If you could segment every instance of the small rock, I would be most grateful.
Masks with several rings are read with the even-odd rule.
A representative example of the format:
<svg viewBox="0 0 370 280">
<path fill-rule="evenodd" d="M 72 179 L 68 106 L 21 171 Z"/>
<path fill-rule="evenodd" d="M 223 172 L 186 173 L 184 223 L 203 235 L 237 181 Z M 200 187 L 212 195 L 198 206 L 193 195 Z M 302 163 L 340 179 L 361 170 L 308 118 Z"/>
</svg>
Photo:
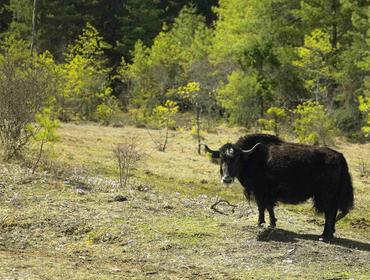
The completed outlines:
<svg viewBox="0 0 370 280">
<path fill-rule="evenodd" d="M 150 187 L 145 185 L 139 185 L 137 188 L 138 191 L 143 192 L 148 192 L 150 189 Z"/>
<path fill-rule="evenodd" d="M 128 200 L 128 198 L 122 195 L 118 195 L 114 197 L 114 201 L 119 202 L 123 202 Z"/>
<path fill-rule="evenodd" d="M 86 195 L 87 193 L 84 189 L 78 188 L 76 190 L 77 194 L 82 195 Z"/>
</svg>

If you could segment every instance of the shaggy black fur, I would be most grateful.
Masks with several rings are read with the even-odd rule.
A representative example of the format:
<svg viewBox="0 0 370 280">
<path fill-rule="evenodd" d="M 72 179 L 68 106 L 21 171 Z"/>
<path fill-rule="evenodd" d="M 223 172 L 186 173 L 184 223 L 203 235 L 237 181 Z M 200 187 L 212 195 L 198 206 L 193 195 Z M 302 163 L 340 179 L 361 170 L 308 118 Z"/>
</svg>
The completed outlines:
<svg viewBox="0 0 370 280">
<path fill-rule="evenodd" d="M 337 218 L 343 218 L 353 206 L 353 189 L 351 179 L 346 161 L 342 154 L 329 148 L 289 143 L 283 141 L 275 136 L 263 134 L 254 134 L 240 138 L 235 144 L 228 143 L 221 147 L 219 151 L 215 151 L 215 155 L 221 158 L 221 178 L 237 178 L 244 188 L 246 196 L 253 194 L 257 202 L 259 213 L 259 225 L 264 224 L 264 211 L 268 210 L 272 228 L 277 224 L 273 209 L 278 201 L 291 204 L 299 204 L 312 197 L 316 211 L 325 213 L 325 225 L 322 237 L 326 239 L 333 237 L 338 210 L 342 212 Z"/>
</svg>

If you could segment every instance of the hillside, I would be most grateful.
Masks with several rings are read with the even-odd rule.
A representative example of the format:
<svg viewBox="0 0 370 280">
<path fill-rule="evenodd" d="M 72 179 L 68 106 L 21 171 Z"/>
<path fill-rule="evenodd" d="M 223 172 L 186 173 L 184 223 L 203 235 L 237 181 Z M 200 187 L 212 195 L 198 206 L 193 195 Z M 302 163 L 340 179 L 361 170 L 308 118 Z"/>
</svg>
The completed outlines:
<svg viewBox="0 0 370 280">
<path fill-rule="evenodd" d="M 257 228 L 257 209 L 254 202 L 245 202 L 239 182 L 225 188 L 219 181 L 219 167 L 211 163 L 208 157 L 197 154 L 195 141 L 188 131 L 172 132 L 167 152 L 156 151 L 151 137 L 156 137 L 158 131 L 151 131 L 151 135 L 144 129 L 129 127 L 120 128 L 104 127 L 89 123 L 85 124 L 62 124 L 58 131 L 61 140 L 54 146 L 53 158 L 43 163 L 48 170 L 30 176 L 29 169 L 16 164 L 0 163 L 0 279 L 352 279 L 370 279 L 370 176 L 361 176 L 361 168 L 370 163 L 370 144 L 351 144 L 339 139 L 335 148 L 344 153 L 350 167 L 355 189 L 355 209 L 344 219 L 337 224 L 336 238 L 330 243 L 319 242 L 318 238 L 323 226 L 323 217 L 314 213 L 310 202 L 298 206 L 280 205 L 276 208 L 277 228 L 273 230 Z M 145 154 L 126 190 L 118 187 L 118 175 L 112 148 L 129 136 L 136 136 L 140 148 Z M 234 141 L 246 133 L 242 129 L 220 127 L 204 138 L 210 147 L 216 148 L 226 141 Z M 220 199 L 224 199 L 237 207 L 221 204 L 217 207 L 223 214 L 213 211 L 210 206 Z M 125 196 L 127 201 L 114 201 L 118 194 Z"/>
</svg>

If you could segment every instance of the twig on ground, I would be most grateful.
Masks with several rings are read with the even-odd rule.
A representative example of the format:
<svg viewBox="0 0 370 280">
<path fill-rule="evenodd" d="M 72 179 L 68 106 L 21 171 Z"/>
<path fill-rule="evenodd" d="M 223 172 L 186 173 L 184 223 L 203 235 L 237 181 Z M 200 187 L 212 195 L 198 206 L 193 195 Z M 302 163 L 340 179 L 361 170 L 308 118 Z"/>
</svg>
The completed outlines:
<svg viewBox="0 0 370 280">
<path fill-rule="evenodd" d="M 224 215 L 228 215 L 228 214 L 221 211 L 216 208 L 217 205 L 223 202 L 232 207 L 232 213 L 234 213 L 234 209 L 238 206 L 231 204 L 226 200 L 220 199 L 222 200 L 219 200 L 213 204 L 211 205 L 211 209 L 220 214 Z"/>
</svg>

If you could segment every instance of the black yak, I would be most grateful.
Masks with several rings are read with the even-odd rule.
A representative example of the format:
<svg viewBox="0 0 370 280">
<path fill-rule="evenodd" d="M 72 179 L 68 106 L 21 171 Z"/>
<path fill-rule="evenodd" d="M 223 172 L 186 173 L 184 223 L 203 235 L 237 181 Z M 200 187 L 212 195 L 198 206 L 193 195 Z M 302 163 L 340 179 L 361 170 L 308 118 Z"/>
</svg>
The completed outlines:
<svg viewBox="0 0 370 280">
<path fill-rule="evenodd" d="M 227 143 L 218 150 L 211 150 L 207 145 L 203 144 L 207 152 L 211 153 L 213 158 L 221 158 L 220 171 L 223 184 L 230 184 L 236 177 L 244 188 L 246 196 L 254 195 L 259 212 L 258 225 L 265 224 L 264 213 L 267 208 L 270 218 L 270 227 L 276 227 L 276 220 L 274 213 L 274 207 L 278 201 L 285 203 L 297 204 L 312 198 L 315 210 L 325 215 L 325 225 L 320 240 L 332 238 L 335 231 L 335 222 L 346 215 L 353 206 L 353 188 L 346 160 L 342 154 L 330 148 L 305 145 L 285 142 L 273 135 L 261 134 L 253 134 L 239 139 L 235 144 Z M 338 210 L 342 212 L 337 216 Z"/>
</svg>

